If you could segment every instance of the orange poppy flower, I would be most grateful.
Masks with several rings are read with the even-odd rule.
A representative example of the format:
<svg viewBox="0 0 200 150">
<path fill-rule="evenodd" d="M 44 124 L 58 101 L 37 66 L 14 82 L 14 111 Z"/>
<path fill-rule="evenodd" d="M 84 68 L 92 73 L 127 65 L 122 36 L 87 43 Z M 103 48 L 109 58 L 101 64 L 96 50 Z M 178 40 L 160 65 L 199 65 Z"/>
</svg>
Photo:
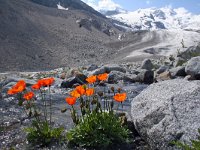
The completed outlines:
<svg viewBox="0 0 200 150">
<path fill-rule="evenodd" d="M 103 81 L 107 80 L 108 76 L 108 74 L 106 73 L 102 74 L 100 74 L 97 76 L 98 80 Z"/>
<path fill-rule="evenodd" d="M 18 92 L 18 90 L 14 89 L 12 89 L 12 88 L 8 90 L 7 94 L 12 95 L 19 93 Z"/>
<path fill-rule="evenodd" d="M 34 94 L 31 90 L 31 92 L 26 92 L 28 93 L 24 94 L 23 98 L 27 100 L 31 100 L 34 96 Z"/>
<path fill-rule="evenodd" d="M 10 95 L 16 94 L 25 90 L 26 86 L 26 84 L 24 80 L 22 80 L 18 81 L 11 89 L 9 89 L 7 93 Z"/>
<path fill-rule="evenodd" d="M 54 83 L 55 79 L 53 78 L 46 78 L 38 80 L 38 85 L 43 86 L 50 86 Z"/>
<path fill-rule="evenodd" d="M 76 102 L 76 98 L 74 97 L 68 97 L 65 99 L 68 104 L 70 105 L 74 105 Z"/>
<path fill-rule="evenodd" d="M 84 95 L 85 93 L 85 89 L 83 85 L 80 85 L 75 88 L 75 89 L 80 95 Z"/>
<path fill-rule="evenodd" d="M 73 97 L 79 98 L 81 95 L 75 90 L 74 90 L 69 94 Z"/>
<path fill-rule="evenodd" d="M 94 88 L 90 88 L 86 90 L 86 95 L 89 96 L 93 95 L 94 93 Z"/>
<path fill-rule="evenodd" d="M 85 80 L 90 84 L 91 84 L 95 82 L 96 82 L 97 77 L 98 76 L 94 75 L 89 77 Z"/>
<path fill-rule="evenodd" d="M 117 93 L 114 97 L 113 95 L 114 100 L 118 101 L 116 102 L 121 102 L 125 101 L 125 100 L 127 96 L 127 94 L 125 93 Z"/>
<path fill-rule="evenodd" d="M 19 80 L 16 84 L 15 86 L 17 87 L 22 86 L 26 86 L 26 82 L 23 80 Z"/>
<path fill-rule="evenodd" d="M 37 83 L 31 86 L 33 87 L 30 87 L 34 90 L 38 90 L 42 87 Z"/>
</svg>

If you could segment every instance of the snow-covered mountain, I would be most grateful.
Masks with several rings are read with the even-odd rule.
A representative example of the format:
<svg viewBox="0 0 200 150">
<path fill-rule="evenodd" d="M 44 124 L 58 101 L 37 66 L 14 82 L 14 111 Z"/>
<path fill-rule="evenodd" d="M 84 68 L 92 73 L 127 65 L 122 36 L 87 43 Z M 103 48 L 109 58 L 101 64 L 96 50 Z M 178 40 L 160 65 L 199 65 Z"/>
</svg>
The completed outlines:
<svg viewBox="0 0 200 150">
<path fill-rule="evenodd" d="M 145 30 L 166 29 L 177 29 L 196 30 L 200 30 L 200 15 L 195 15 L 189 12 L 184 8 L 180 8 L 174 9 L 170 7 L 165 7 L 161 8 L 155 8 L 139 9 L 135 11 L 126 11 L 122 9 L 116 9 L 112 11 L 111 10 L 107 11 L 101 11 L 103 10 L 99 11 L 109 18 L 123 23 L 127 25 L 126 28 L 129 27 L 129 29 L 136 30 Z M 121 26 L 122 28 L 122 25 L 116 23 L 117 26 Z"/>
</svg>

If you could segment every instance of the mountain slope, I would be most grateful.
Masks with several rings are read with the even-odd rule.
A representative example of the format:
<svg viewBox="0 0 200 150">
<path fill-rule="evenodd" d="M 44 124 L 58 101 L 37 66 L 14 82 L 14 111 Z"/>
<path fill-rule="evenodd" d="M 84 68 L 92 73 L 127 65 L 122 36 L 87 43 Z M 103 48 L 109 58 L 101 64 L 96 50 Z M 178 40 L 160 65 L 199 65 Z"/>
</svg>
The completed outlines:
<svg viewBox="0 0 200 150">
<path fill-rule="evenodd" d="M 173 9 L 169 7 L 165 7 L 163 8 L 154 8 L 140 9 L 135 11 L 129 12 L 124 11 L 120 12 L 115 10 L 115 13 L 108 13 L 104 11 L 104 14 L 108 16 L 107 17 L 113 19 L 111 20 L 116 20 L 128 25 L 129 26 L 134 30 L 145 30 L 166 29 L 179 29 L 196 30 L 200 30 L 200 25 L 199 27 L 200 21 L 200 15 L 196 15 L 192 14 L 186 10 L 187 9 L 181 8 Z"/>
<path fill-rule="evenodd" d="M 63 2 L 69 2 L 72 7 L 68 10 L 59 10 L 55 7 L 47 7 L 28 0 L 0 0 L 0 71 L 31 70 L 43 70 L 65 66 L 72 66 L 81 64 L 81 65 L 93 63 L 100 63 L 103 61 L 109 60 L 113 51 L 104 45 L 104 43 L 117 39 L 118 30 L 104 17 L 95 11 L 90 7 L 84 11 L 85 3 L 81 10 L 82 2 L 78 6 L 70 0 L 63 0 Z M 45 2 L 50 2 L 50 0 L 45 0 Z M 66 4 L 64 7 L 68 7 Z M 90 13 L 92 11 L 95 13 Z"/>
<path fill-rule="evenodd" d="M 57 8 L 58 3 L 59 4 L 64 7 L 66 8 L 75 9 L 82 10 L 92 14 L 94 14 L 101 17 L 105 18 L 105 16 L 104 16 L 100 13 L 94 10 L 94 9 L 83 2 L 79 0 L 29 0 L 32 1 L 38 4 L 49 7 Z"/>
</svg>

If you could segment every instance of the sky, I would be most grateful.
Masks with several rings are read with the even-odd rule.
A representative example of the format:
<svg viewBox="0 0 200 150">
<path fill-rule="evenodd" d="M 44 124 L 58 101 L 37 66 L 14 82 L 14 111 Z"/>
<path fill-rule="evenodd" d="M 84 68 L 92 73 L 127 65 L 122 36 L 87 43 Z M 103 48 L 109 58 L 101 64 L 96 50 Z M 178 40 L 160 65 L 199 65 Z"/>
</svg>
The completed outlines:
<svg viewBox="0 0 200 150">
<path fill-rule="evenodd" d="M 158 8 L 169 6 L 173 8 L 177 8 L 182 7 L 194 14 L 199 14 L 200 16 L 200 0 L 81 0 L 87 3 L 89 5 L 98 10 L 99 9 L 104 9 L 113 10 L 113 8 L 119 7 L 125 9 L 125 10 L 134 11 L 141 8 L 157 7 Z"/>
</svg>

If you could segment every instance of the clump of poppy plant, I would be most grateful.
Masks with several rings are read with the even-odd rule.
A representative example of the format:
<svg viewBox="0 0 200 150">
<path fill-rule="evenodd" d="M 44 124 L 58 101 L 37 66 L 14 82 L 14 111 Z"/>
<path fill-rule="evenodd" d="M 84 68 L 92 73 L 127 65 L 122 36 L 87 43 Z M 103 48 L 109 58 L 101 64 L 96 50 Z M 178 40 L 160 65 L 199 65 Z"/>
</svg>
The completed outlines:
<svg viewBox="0 0 200 150">
<path fill-rule="evenodd" d="M 74 146 L 87 147 L 91 148 L 104 149 L 108 148 L 120 143 L 126 142 L 128 138 L 129 132 L 127 128 L 123 126 L 120 118 L 118 118 L 113 109 L 114 101 L 122 104 L 126 99 L 127 96 L 126 93 L 121 93 L 122 89 L 118 90 L 118 93 L 115 93 L 115 89 L 113 87 L 111 88 L 112 94 L 109 89 L 109 93 L 113 96 L 107 95 L 105 90 L 96 92 L 96 86 L 101 83 L 106 81 L 108 77 L 107 73 L 102 74 L 89 76 L 86 80 L 88 84 L 78 86 L 73 90 L 69 94 L 70 96 L 66 98 L 66 102 L 71 108 L 71 116 L 76 128 L 71 129 L 67 134 L 67 137 L 69 141 L 69 145 Z M 103 98 L 105 100 L 102 102 Z"/>
<path fill-rule="evenodd" d="M 7 93 L 10 95 L 18 95 L 19 105 L 23 107 L 28 118 L 32 120 L 32 124 L 31 126 L 24 129 L 27 133 L 27 138 L 28 142 L 34 145 L 40 147 L 49 145 L 51 142 L 58 141 L 61 139 L 64 129 L 62 128 L 53 128 L 52 123 L 52 102 L 50 94 L 50 89 L 51 85 L 55 82 L 54 78 L 46 78 L 36 81 L 38 82 L 31 87 L 32 91 L 28 90 L 27 90 L 25 81 L 23 80 L 18 81 L 11 89 L 9 89 Z M 35 103 L 36 100 L 34 91 L 35 92 L 39 91 L 41 98 L 42 103 L 43 101 L 43 107 L 39 108 Z M 47 102 L 49 106 L 49 108 L 47 108 L 47 107 Z M 48 92 L 46 94 L 46 88 Z M 42 108 L 43 112 L 41 110 Z"/>
</svg>

